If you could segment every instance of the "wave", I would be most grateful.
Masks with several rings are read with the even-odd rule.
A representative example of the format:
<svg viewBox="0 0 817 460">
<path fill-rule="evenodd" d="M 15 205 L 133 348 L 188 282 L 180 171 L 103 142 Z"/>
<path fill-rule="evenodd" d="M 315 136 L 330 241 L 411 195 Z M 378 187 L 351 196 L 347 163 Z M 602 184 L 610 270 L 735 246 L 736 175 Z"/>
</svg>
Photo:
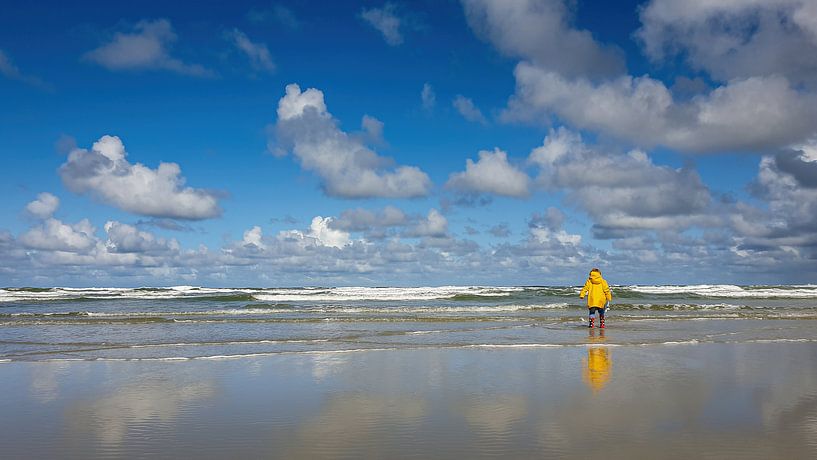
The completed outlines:
<svg viewBox="0 0 817 460">
<path fill-rule="evenodd" d="M 619 290 L 624 293 L 632 293 L 663 296 L 691 296 L 715 298 L 759 298 L 771 299 L 775 298 L 786 299 L 804 299 L 817 298 L 817 285 L 764 285 L 744 286 L 720 284 L 716 285 L 703 285 L 657 285 L 653 286 L 643 285 L 636 285 L 623 287 L 614 291 Z"/>
<path fill-rule="evenodd" d="M 456 303 L 483 303 L 492 302 L 527 303 L 546 298 L 578 299 L 579 287 L 573 286 L 554 287 L 536 286 L 500 287 L 480 286 L 400 287 L 258 288 L 214 288 L 187 286 L 167 287 L 115 288 L 32 288 L 28 287 L 0 289 L 0 303 L 17 302 L 145 300 L 171 301 L 175 300 L 220 302 L 224 303 L 239 302 L 301 303 L 408 302 L 438 301 Z M 764 285 L 744 286 L 721 284 L 702 284 L 698 285 L 646 285 L 612 286 L 614 299 L 630 300 L 681 297 L 692 299 L 817 299 L 817 285 Z M 639 302 L 626 302 L 633 305 Z"/>
<path fill-rule="evenodd" d="M 175 311 L 132 311 L 110 312 L 79 311 L 65 312 L 30 312 L 0 313 L 0 318 L 51 317 L 93 317 L 91 318 L 162 316 L 168 317 L 187 316 L 224 316 L 247 315 L 265 315 L 275 313 L 297 313 L 312 314 L 319 313 L 342 314 L 358 314 L 362 313 L 381 314 L 443 313 L 494 313 L 559 309 L 569 308 L 567 303 L 555 303 L 553 304 L 525 305 L 460 306 L 417 306 L 395 307 L 367 307 L 325 306 L 297 307 L 286 304 L 282 305 L 273 305 L 263 308 L 253 304 L 248 305 L 244 308 L 207 310 Z"/>
</svg>

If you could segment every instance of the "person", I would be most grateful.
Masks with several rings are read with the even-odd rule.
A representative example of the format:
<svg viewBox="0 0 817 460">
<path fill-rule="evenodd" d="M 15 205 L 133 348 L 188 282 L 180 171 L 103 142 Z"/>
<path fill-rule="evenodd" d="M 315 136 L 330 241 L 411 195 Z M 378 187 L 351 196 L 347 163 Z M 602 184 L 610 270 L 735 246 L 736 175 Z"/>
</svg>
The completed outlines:
<svg viewBox="0 0 817 460">
<path fill-rule="evenodd" d="M 594 314 L 598 311 L 600 328 L 605 328 L 604 318 L 605 310 L 605 304 L 613 299 L 607 281 L 603 279 L 599 268 L 594 268 L 590 271 L 588 279 L 585 284 L 580 293 L 580 300 L 587 294 L 587 303 L 589 310 L 589 327 L 593 329 L 594 321 Z"/>
</svg>

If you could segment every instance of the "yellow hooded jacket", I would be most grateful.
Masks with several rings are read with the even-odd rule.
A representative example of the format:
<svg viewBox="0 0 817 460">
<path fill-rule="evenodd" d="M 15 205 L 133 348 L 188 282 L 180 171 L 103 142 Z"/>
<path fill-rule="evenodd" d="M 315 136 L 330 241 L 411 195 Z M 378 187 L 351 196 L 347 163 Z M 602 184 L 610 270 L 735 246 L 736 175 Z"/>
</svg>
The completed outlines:
<svg viewBox="0 0 817 460">
<path fill-rule="evenodd" d="M 595 271 L 590 273 L 590 275 L 580 293 L 581 298 L 588 294 L 587 304 L 588 308 L 595 307 L 603 308 L 606 302 L 612 300 L 612 296 L 607 282 L 602 277 L 600 273 Z"/>
</svg>

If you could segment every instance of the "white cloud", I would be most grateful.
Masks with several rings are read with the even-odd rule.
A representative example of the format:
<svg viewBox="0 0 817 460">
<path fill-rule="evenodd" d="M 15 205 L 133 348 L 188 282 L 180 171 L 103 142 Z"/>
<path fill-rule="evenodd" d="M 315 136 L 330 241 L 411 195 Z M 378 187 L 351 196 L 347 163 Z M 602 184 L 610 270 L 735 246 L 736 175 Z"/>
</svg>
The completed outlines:
<svg viewBox="0 0 817 460">
<path fill-rule="evenodd" d="M 68 160 L 58 169 L 64 183 L 74 193 L 88 193 L 109 204 L 130 212 L 147 216 L 197 220 L 219 216 L 221 212 L 214 194 L 204 190 L 184 187 L 185 179 L 180 176 L 181 170 L 177 163 L 160 163 L 157 169 L 151 169 L 139 163 L 132 164 L 126 160 L 127 153 L 119 137 L 105 135 L 95 142 L 90 150 L 76 149 L 69 154 Z"/>
<path fill-rule="evenodd" d="M 313 111 L 318 115 L 325 117 L 332 116 L 328 114 L 324 99 L 323 92 L 315 88 L 310 88 L 302 92 L 297 84 L 291 84 L 286 87 L 285 96 L 280 99 L 277 110 L 277 115 L 279 120 L 288 120 L 304 116 L 308 110 Z"/>
<path fill-rule="evenodd" d="M 265 249 L 266 247 L 262 240 L 263 233 L 259 226 L 255 226 L 250 229 L 244 232 L 243 237 L 241 244 L 243 246 L 254 246 L 260 249 Z"/>
<path fill-rule="evenodd" d="M 539 243 L 546 244 L 556 241 L 559 245 L 565 245 L 576 246 L 580 245 L 582 239 L 580 235 L 576 234 L 570 234 L 563 230 L 554 231 L 547 228 L 531 228 L 531 234 Z"/>
<path fill-rule="evenodd" d="M 487 124 L 487 120 L 479 109 L 475 105 L 472 100 L 461 95 L 458 95 L 453 99 L 452 104 L 457 110 L 466 120 L 482 124 Z"/>
<path fill-rule="evenodd" d="M 95 229 L 86 218 L 75 224 L 66 224 L 59 220 L 52 218 L 48 218 L 40 225 L 29 230 L 20 236 L 20 241 L 26 248 L 51 251 L 78 252 L 86 252 L 93 248 L 97 241 L 94 235 Z"/>
<path fill-rule="evenodd" d="M 381 8 L 377 8 L 365 9 L 360 13 L 361 17 L 382 34 L 385 40 L 389 45 L 394 46 L 402 44 L 404 40 L 400 31 L 401 23 L 401 19 L 396 16 L 396 6 L 392 3 L 387 3 Z"/>
<path fill-rule="evenodd" d="M 321 245 L 331 247 L 340 248 L 348 244 L 350 240 L 350 236 L 347 232 L 329 227 L 334 218 L 329 217 L 325 218 L 316 215 L 311 222 L 309 236 L 315 238 Z"/>
<path fill-rule="evenodd" d="M 298 85 L 291 84 L 286 87 L 286 95 L 278 102 L 278 123 L 273 127 L 278 145 L 271 151 L 284 152 L 283 147 L 290 149 L 304 168 L 315 172 L 322 178 L 324 191 L 329 195 L 347 198 L 389 197 L 402 198 L 425 196 L 430 192 L 431 181 L 425 173 L 416 167 L 400 166 L 389 170 L 390 160 L 379 155 L 362 144 L 360 140 L 339 129 L 336 121 L 327 110 L 322 91 L 312 88 L 302 92 Z"/>
<path fill-rule="evenodd" d="M 733 215 L 733 223 L 739 235 L 747 238 L 746 243 L 761 247 L 802 246 L 813 255 L 817 257 L 817 197 L 817 163 L 802 152 L 782 152 L 776 155 L 766 155 L 761 159 L 757 178 L 753 188 L 756 195 L 766 203 L 765 209 L 747 205 L 740 206 L 737 213 Z"/>
<path fill-rule="evenodd" d="M 443 237 L 447 235 L 448 229 L 448 221 L 437 209 L 431 209 L 426 218 L 417 223 L 415 227 L 409 231 L 406 236 L 425 237 Z"/>
<path fill-rule="evenodd" d="M 651 0 L 640 12 L 642 27 L 636 32 L 648 56 L 656 60 L 671 59 L 678 55 L 683 56 L 694 69 L 706 71 L 716 79 L 723 81 L 754 76 L 784 75 L 795 84 L 804 83 L 814 86 L 817 82 L 817 4 L 812 0 L 739 0 L 711 2 L 696 0 Z"/>
<path fill-rule="evenodd" d="M 817 251 L 817 188 L 809 186 L 791 172 L 781 168 L 781 157 L 793 156 L 796 152 L 784 152 L 777 155 L 766 155 L 761 159 L 757 178 L 752 188 L 757 198 L 763 202 L 762 206 L 739 202 L 729 216 L 732 232 L 730 251 L 740 265 L 756 270 L 768 271 L 773 267 L 787 270 L 791 275 L 799 272 L 812 273 Z M 785 165 L 787 161 L 800 161 L 803 167 L 813 166 L 801 157 L 783 160 Z"/>
<path fill-rule="evenodd" d="M 541 67 L 567 76 L 588 75 L 608 75 L 622 72 L 624 67 L 622 54 L 617 49 L 599 44 L 589 31 L 576 29 L 569 23 L 573 14 L 568 6 L 576 2 L 561 0 L 462 0 L 468 24 L 478 36 L 492 43 L 498 50 L 507 55 L 531 61 Z"/>
<path fill-rule="evenodd" d="M 529 156 L 529 162 L 545 167 L 552 165 L 559 160 L 570 154 L 583 153 L 586 148 L 583 143 L 580 135 L 569 130 L 564 127 L 559 127 L 558 130 L 551 130 L 549 135 L 545 138 L 542 146 L 534 148 Z"/>
<path fill-rule="evenodd" d="M 583 208 L 594 219 L 596 236 L 605 238 L 625 236 L 623 230 L 681 230 L 694 226 L 716 226 L 723 221 L 714 214 L 710 192 L 695 171 L 688 168 L 677 169 L 653 164 L 646 153 L 636 150 L 625 154 L 605 152 L 585 145 L 578 134 L 561 128 L 550 132 L 543 145 L 532 150 L 528 160 L 541 168 L 537 182 L 547 190 L 567 190 L 566 200 Z"/>
<path fill-rule="evenodd" d="M 484 150 L 479 152 L 479 160 L 475 163 L 470 159 L 466 159 L 466 171 L 455 173 L 450 176 L 446 186 L 467 193 L 486 193 L 514 197 L 526 197 L 529 193 L 529 179 L 527 175 L 509 163 L 505 152 L 495 148 L 493 152 Z"/>
<path fill-rule="evenodd" d="M 384 143 L 383 133 L 384 123 L 378 119 L 372 116 L 364 115 L 361 122 L 361 125 L 365 134 L 365 138 L 369 143 L 378 144 Z"/>
<path fill-rule="evenodd" d="M 58 207 L 60 202 L 59 198 L 49 193 L 46 192 L 38 194 L 37 199 L 27 204 L 26 209 L 27 213 L 34 217 L 41 219 L 45 219 L 51 217 Z"/>
<path fill-rule="evenodd" d="M 648 77 L 623 76 L 610 81 L 595 83 L 585 79 L 569 80 L 523 61 L 516 68 L 517 90 L 503 116 L 505 120 L 532 119 L 552 114 L 580 128 L 594 130 L 645 147 L 661 145 L 682 151 L 697 152 L 759 150 L 781 147 L 817 136 L 817 127 L 811 122 L 817 115 L 817 96 L 792 87 L 785 78 L 779 76 L 757 77 L 735 80 L 704 95 L 697 96 L 688 102 L 677 102 L 663 83 Z"/>
<path fill-rule="evenodd" d="M 237 29 L 233 29 L 228 35 L 229 39 L 233 42 L 237 49 L 244 53 L 247 57 L 255 70 L 262 71 L 269 73 L 273 73 L 276 68 L 266 44 L 253 42 L 249 39 L 245 33 Z"/>
<path fill-rule="evenodd" d="M 279 244 L 282 243 L 293 242 L 302 248 L 306 246 L 329 247 L 340 249 L 350 244 L 351 240 L 349 233 L 332 225 L 334 218 L 328 217 L 317 216 L 312 219 L 309 230 L 306 232 L 299 230 L 288 230 L 279 232 L 276 239 Z M 263 248 L 266 246 L 259 246 Z"/>
<path fill-rule="evenodd" d="M 162 238 L 157 238 L 153 234 L 139 230 L 135 227 L 115 221 L 109 221 L 103 226 L 108 236 L 106 247 L 109 252 L 116 253 L 143 253 L 158 252 L 165 253 L 169 251 L 179 251 L 179 243 L 175 240 L 166 240 Z"/>
<path fill-rule="evenodd" d="M 422 107 L 426 110 L 432 110 L 436 104 L 436 95 L 432 86 L 427 82 L 425 82 L 421 91 L 421 95 Z"/>
<path fill-rule="evenodd" d="M 214 75 L 212 71 L 198 64 L 186 63 L 170 55 L 170 48 L 177 38 L 170 22 L 166 19 L 142 20 L 135 25 L 131 33 L 117 32 L 111 41 L 85 54 L 84 58 L 113 71 L 130 70 L 167 70 L 181 74 L 202 77 L 210 77 Z"/>
<path fill-rule="evenodd" d="M 375 212 L 360 208 L 346 210 L 341 213 L 339 218 L 332 222 L 332 227 L 348 231 L 369 231 L 374 228 L 382 228 L 408 225 L 409 219 L 403 211 L 393 206 L 387 206 L 379 211 Z"/>
</svg>

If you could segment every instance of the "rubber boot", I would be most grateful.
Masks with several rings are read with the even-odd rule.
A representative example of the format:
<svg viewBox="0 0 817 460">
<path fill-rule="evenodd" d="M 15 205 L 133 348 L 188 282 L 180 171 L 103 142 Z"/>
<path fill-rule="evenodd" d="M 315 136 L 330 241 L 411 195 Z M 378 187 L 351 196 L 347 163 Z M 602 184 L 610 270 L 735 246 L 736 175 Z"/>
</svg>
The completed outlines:
<svg viewBox="0 0 817 460">
<path fill-rule="evenodd" d="M 602 317 L 600 317 L 600 325 L 599 327 L 603 329 L 605 328 L 605 319 L 602 315 Z"/>
<path fill-rule="evenodd" d="M 595 317 L 591 316 L 589 318 L 589 323 L 588 327 L 591 328 L 595 327 L 594 326 L 594 318 Z"/>
</svg>

